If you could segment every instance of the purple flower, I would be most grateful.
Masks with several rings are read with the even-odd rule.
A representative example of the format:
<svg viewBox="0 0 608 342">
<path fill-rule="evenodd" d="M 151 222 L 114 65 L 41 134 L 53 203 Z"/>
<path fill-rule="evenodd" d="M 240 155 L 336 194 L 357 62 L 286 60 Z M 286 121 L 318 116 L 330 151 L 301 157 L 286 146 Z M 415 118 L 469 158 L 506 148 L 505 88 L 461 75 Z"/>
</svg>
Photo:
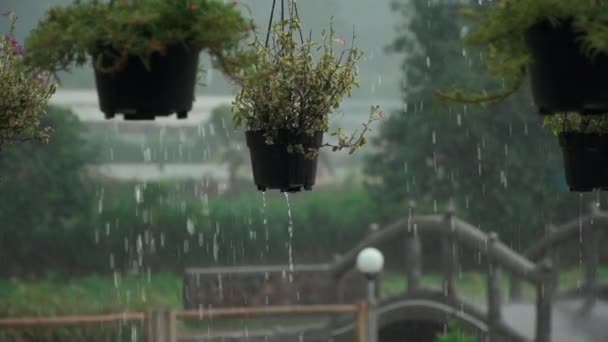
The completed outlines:
<svg viewBox="0 0 608 342">
<path fill-rule="evenodd" d="M 14 36 L 5 35 L 5 40 L 9 48 L 9 51 L 15 54 L 20 56 L 24 54 L 24 50 L 23 47 L 17 40 Z"/>
<path fill-rule="evenodd" d="M 47 80 L 47 78 L 45 74 L 39 73 L 34 78 L 35 81 L 39 84 L 44 84 Z"/>
<path fill-rule="evenodd" d="M 0 16 L 4 17 L 8 17 L 14 15 L 14 12 L 10 10 L 8 10 L 0 12 Z"/>
</svg>

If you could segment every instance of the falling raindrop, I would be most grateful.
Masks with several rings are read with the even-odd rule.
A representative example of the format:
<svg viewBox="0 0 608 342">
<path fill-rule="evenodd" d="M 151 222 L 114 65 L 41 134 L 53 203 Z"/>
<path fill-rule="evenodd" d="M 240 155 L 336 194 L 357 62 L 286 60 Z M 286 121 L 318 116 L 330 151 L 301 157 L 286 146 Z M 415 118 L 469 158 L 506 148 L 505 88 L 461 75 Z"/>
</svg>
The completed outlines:
<svg viewBox="0 0 608 342">
<path fill-rule="evenodd" d="M 143 202 L 142 189 L 141 185 L 140 184 L 136 184 L 135 187 L 135 195 L 136 203 L 140 204 L 141 203 Z"/>
<path fill-rule="evenodd" d="M 100 215 L 103 211 L 103 207 L 104 193 L 104 189 L 102 186 L 100 193 L 98 201 L 98 212 Z"/>
<path fill-rule="evenodd" d="M 193 221 L 191 218 L 187 218 L 186 223 L 186 227 L 187 231 L 190 235 L 194 235 L 195 231 L 195 226 Z"/>
<path fill-rule="evenodd" d="M 131 327 L 131 341 L 134 342 L 138 341 L 137 329 L 136 328 L 133 324 Z"/>
<path fill-rule="evenodd" d="M 222 275 L 220 274 L 217 275 L 218 285 L 218 293 L 220 301 L 223 300 L 224 295 L 223 290 L 223 286 Z"/>
<path fill-rule="evenodd" d="M 293 238 L 293 222 L 290 203 L 289 198 L 289 196 L 287 192 L 284 193 L 287 205 L 288 219 L 289 219 L 288 230 L 289 238 L 288 243 L 289 265 L 289 270 L 290 272 L 289 277 L 289 281 L 293 283 L 293 273 L 294 269 L 293 260 L 293 250 L 292 246 Z"/>
<path fill-rule="evenodd" d="M 216 230 L 213 236 L 213 256 L 215 261 L 217 262 L 219 259 L 219 245 L 218 241 L 219 231 L 219 223 L 216 222 Z"/>
<path fill-rule="evenodd" d="M 136 248 L 137 254 L 142 254 L 143 252 L 143 243 L 142 236 L 139 234 L 138 234 L 136 242 Z"/>
<path fill-rule="evenodd" d="M 265 234 L 265 242 L 266 252 L 268 255 L 269 251 L 269 232 L 268 223 L 266 215 L 266 200 L 265 191 L 263 191 L 262 194 L 262 208 L 261 212 Z"/>
<path fill-rule="evenodd" d="M 501 170 L 500 173 L 501 183 L 505 189 L 508 187 L 508 183 L 506 174 L 504 170 Z"/>
<path fill-rule="evenodd" d="M 150 162 L 152 159 L 152 153 L 150 148 L 148 147 L 147 146 L 144 150 L 143 154 L 144 158 L 144 162 Z"/>
</svg>

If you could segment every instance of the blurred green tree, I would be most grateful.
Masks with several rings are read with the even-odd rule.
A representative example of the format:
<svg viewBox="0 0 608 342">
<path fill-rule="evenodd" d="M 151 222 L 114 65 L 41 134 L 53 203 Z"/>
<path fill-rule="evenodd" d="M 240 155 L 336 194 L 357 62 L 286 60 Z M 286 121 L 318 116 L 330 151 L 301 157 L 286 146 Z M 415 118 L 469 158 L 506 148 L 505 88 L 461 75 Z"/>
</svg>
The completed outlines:
<svg viewBox="0 0 608 342">
<path fill-rule="evenodd" d="M 61 255 L 74 259 L 78 254 L 70 255 L 69 250 L 73 248 L 80 248 L 78 241 L 88 232 L 80 228 L 87 225 L 92 214 L 95 201 L 95 190 L 85 172 L 85 165 L 95 162 L 97 153 L 94 146 L 88 143 L 82 136 L 85 128 L 71 111 L 55 107 L 49 107 L 46 115 L 41 118 L 41 124 L 52 127 L 54 132 L 49 144 L 34 142 L 6 145 L 0 153 L 0 228 L 0 258 L 7 267 L 19 265 L 23 270 L 12 270 L 18 272 L 37 265 L 49 265 L 59 261 L 49 259 L 51 255 L 60 255 L 51 251 L 58 249 L 65 251 Z M 55 245 L 55 241 L 74 241 L 74 244 Z M 10 269 L 4 268 L 0 272 L 11 272 Z M 19 263 L 10 262 L 18 259 Z M 64 239 L 70 234 L 70 239 Z"/>
<path fill-rule="evenodd" d="M 369 185 L 381 206 L 393 210 L 395 202 L 405 206 L 405 201 L 415 200 L 426 208 L 441 209 L 450 200 L 455 200 L 462 216 L 483 229 L 495 231 L 516 248 L 521 248 L 540 232 L 545 224 L 579 214 L 578 196 L 564 192 L 561 159 L 557 140 L 542 128 L 526 89 L 506 102 L 485 108 L 462 105 L 440 106 L 433 92 L 457 84 L 486 87 L 492 86 L 492 81 L 480 76 L 481 57 L 478 51 L 465 48 L 461 38 L 468 29 L 457 12 L 462 2 L 413 0 L 395 2 L 392 7 L 404 17 L 398 38 L 391 47 L 392 51 L 405 55 L 402 66 L 404 74 L 403 93 L 404 109 L 390 116 L 373 142 L 377 150 L 367 159 L 366 172 L 370 177 Z M 394 215 L 403 215 L 403 208 L 399 213 Z"/>
</svg>

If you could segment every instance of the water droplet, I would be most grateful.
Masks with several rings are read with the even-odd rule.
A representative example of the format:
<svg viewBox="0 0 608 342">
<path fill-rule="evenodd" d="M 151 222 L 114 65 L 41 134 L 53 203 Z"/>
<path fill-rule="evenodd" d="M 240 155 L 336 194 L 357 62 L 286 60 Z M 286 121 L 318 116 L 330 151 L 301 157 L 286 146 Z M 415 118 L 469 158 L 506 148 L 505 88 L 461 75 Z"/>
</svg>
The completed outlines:
<svg viewBox="0 0 608 342">
<path fill-rule="evenodd" d="M 288 226 L 288 233 L 289 237 L 288 244 L 289 266 L 289 272 L 290 270 L 289 279 L 290 283 L 294 282 L 293 281 L 293 273 L 294 269 L 293 260 L 293 250 L 292 246 L 293 240 L 293 222 L 290 203 L 289 200 L 289 196 L 287 192 L 284 193 L 286 199 L 289 223 Z"/>
<path fill-rule="evenodd" d="M 190 235 L 194 235 L 195 231 L 195 226 L 193 221 L 191 218 L 187 218 L 186 223 L 186 227 L 187 231 Z"/>
</svg>

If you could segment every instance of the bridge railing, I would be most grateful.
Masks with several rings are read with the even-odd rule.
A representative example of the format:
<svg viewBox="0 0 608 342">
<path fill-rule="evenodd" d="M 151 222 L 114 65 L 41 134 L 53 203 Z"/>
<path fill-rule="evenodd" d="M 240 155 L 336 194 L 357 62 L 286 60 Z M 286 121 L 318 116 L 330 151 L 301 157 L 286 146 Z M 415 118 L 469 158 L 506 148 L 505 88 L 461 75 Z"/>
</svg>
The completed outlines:
<svg viewBox="0 0 608 342">
<path fill-rule="evenodd" d="M 487 278 L 487 304 L 486 321 L 491 342 L 495 340 L 494 336 L 499 333 L 499 326 L 503 323 L 502 312 L 502 297 L 503 291 L 502 270 L 512 273 L 513 277 L 528 282 L 536 288 L 536 306 L 537 310 L 535 342 L 550 342 L 552 299 L 555 286 L 551 262 L 545 259 L 536 263 L 519 254 L 500 241 L 496 233 L 486 233 L 474 226 L 454 216 L 454 210 L 450 209 L 443 215 L 427 215 L 419 216 L 414 214 L 414 205 L 410 204 L 406 218 L 398 221 L 381 230 L 372 233 L 355 248 L 334 263 L 331 268 L 337 284 L 347 272 L 355 267 L 357 254 L 365 247 L 378 245 L 402 239 L 406 255 L 405 259 L 406 291 L 411 294 L 421 289 L 422 266 L 422 252 L 421 235 L 429 233 L 438 233 L 441 239 L 442 270 L 445 294 L 450 301 L 456 303 L 459 298 L 457 287 L 457 278 L 459 265 L 458 256 L 458 249 L 465 246 L 485 257 Z"/>
<path fill-rule="evenodd" d="M 573 241 L 580 243 L 580 262 L 584 270 L 584 278 L 582 284 L 575 289 L 564 289 L 563 293 L 582 292 L 587 295 L 587 307 L 591 306 L 597 297 L 598 277 L 598 268 L 600 259 L 599 246 L 604 233 L 608 230 L 608 212 L 601 211 L 596 202 L 589 203 L 589 214 L 557 226 L 551 225 L 546 227 L 544 236 L 526 250 L 523 254 L 527 259 L 536 262 L 540 260 L 550 260 L 556 272 L 553 280 L 554 286 L 557 290 L 559 279 L 557 275 L 560 267 L 560 250 Z M 521 297 L 522 287 L 520 279 L 513 279 L 511 286 L 511 296 L 516 299 Z"/>
</svg>

